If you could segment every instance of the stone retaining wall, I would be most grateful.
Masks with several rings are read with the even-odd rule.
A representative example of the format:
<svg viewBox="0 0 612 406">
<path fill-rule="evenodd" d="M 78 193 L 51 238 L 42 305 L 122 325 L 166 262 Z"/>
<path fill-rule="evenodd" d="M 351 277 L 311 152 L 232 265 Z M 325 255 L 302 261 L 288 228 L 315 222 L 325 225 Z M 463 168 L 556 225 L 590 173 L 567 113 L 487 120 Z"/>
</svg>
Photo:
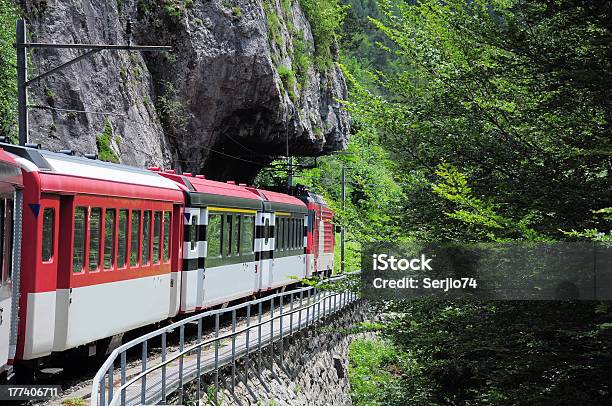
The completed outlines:
<svg viewBox="0 0 612 406">
<path fill-rule="evenodd" d="M 265 406 L 294 405 L 352 405 L 348 377 L 348 348 L 351 341 L 360 334 L 356 333 L 357 323 L 367 320 L 367 308 L 364 302 L 357 302 L 331 317 L 322 324 L 305 330 L 274 345 L 273 353 L 270 348 L 263 349 L 261 354 L 255 353 L 236 362 L 234 386 L 232 391 L 232 365 L 225 367 L 219 372 L 219 382 L 220 390 L 216 395 L 220 405 L 258 405 Z M 215 392 L 215 375 L 203 378 L 201 390 L 203 397 L 198 404 L 214 404 Z M 195 383 L 186 388 L 185 404 L 196 404 Z"/>
</svg>

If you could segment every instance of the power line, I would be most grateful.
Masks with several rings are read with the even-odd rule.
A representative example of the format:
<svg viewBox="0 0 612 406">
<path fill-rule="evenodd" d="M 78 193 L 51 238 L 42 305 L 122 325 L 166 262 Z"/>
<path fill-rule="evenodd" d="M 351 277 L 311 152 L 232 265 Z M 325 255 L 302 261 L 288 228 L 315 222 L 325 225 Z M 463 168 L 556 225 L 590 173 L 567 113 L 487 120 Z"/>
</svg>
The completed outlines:
<svg viewBox="0 0 612 406">
<path fill-rule="evenodd" d="M 68 109 L 42 105 L 28 105 L 28 108 L 40 109 L 49 110 L 60 112 L 64 112 L 69 113 L 69 112 L 85 114 L 105 115 L 112 116 L 117 116 L 126 118 L 130 119 L 126 114 L 110 112 L 93 111 L 85 110 Z"/>
<path fill-rule="evenodd" d="M 213 148 L 208 147 L 204 146 L 198 146 L 200 147 L 221 155 L 234 159 L 249 163 L 250 163 L 265 167 L 269 164 L 250 160 L 229 154 L 216 150 Z M 185 160 L 179 159 L 176 161 L 185 162 L 200 162 L 200 160 Z M 264 156 L 266 155 L 262 155 L 260 156 Z M 268 157 L 272 158 L 271 156 Z"/>
</svg>

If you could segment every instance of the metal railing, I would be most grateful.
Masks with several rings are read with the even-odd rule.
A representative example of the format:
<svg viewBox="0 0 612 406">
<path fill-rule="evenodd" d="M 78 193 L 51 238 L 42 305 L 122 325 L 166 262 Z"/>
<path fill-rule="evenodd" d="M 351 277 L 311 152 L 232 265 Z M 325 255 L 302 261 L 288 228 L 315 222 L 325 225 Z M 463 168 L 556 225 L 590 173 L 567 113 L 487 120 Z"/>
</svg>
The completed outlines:
<svg viewBox="0 0 612 406">
<path fill-rule="evenodd" d="M 317 324 L 356 300 L 358 295 L 349 291 L 338 292 L 321 288 L 316 285 L 274 294 L 252 301 L 225 308 L 212 310 L 194 315 L 123 344 L 112 352 L 93 378 L 91 397 L 91 406 L 98 406 L 136 404 L 167 403 L 169 395 L 178 391 L 178 404 L 183 403 L 185 384 L 197 380 L 195 395 L 198 399 L 202 399 L 201 386 L 202 375 L 214 372 L 214 404 L 218 404 L 219 380 L 219 368 L 231 365 L 231 390 L 236 386 L 236 360 L 256 354 L 258 371 L 261 371 L 263 351 L 269 348 L 271 360 L 274 360 L 274 343 L 279 342 L 280 349 L 279 353 L 281 365 L 284 361 L 284 338 Z M 203 327 L 207 319 L 214 322 L 214 332 L 211 337 L 203 338 Z M 197 324 L 196 336 L 189 341 L 185 341 L 185 327 Z M 174 333 L 179 330 L 178 349 L 168 345 L 168 336 Z M 227 332 L 221 332 L 220 320 L 231 313 L 231 325 L 226 328 Z M 128 365 L 128 351 L 134 352 L 141 345 L 140 357 L 132 355 L 135 365 Z M 156 347 L 149 345 L 153 341 L 157 342 L 161 353 L 151 360 L 151 354 Z M 240 310 L 245 313 L 244 326 L 238 327 L 237 314 Z M 343 275 L 327 279 L 323 282 L 344 280 Z M 119 362 L 119 381 L 115 376 L 115 365 Z M 254 308 L 258 311 L 255 315 L 250 311 Z M 248 374 L 244 372 L 245 382 Z"/>
</svg>

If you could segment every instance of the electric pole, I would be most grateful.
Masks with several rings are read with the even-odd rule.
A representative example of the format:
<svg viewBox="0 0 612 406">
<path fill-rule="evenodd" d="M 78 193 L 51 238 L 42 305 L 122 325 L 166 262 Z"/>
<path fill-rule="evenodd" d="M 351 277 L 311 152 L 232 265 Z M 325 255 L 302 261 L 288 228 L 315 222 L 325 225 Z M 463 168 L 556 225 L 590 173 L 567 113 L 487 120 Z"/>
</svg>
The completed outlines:
<svg viewBox="0 0 612 406">
<path fill-rule="evenodd" d="M 127 45 L 85 44 L 49 43 L 28 43 L 27 40 L 25 19 L 18 19 L 16 25 L 16 42 L 15 47 L 17 51 L 17 70 L 18 104 L 18 122 L 19 144 L 24 146 L 28 141 L 29 134 L 28 123 L 27 87 L 33 83 L 38 81 L 54 73 L 83 59 L 103 50 L 148 51 L 167 52 L 173 49 L 168 46 L 137 46 L 131 45 L 131 22 L 128 18 L 128 22 L 126 31 L 129 37 Z M 81 49 L 87 51 L 80 55 L 29 80 L 27 76 L 27 50 L 31 48 L 62 49 Z"/>
<path fill-rule="evenodd" d="M 290 192 L 293 185 L 293 160 L 292 156 L 289 156 L 288 159 L 288 178 L 287 182 L 288 192 Z"/>
</svg>

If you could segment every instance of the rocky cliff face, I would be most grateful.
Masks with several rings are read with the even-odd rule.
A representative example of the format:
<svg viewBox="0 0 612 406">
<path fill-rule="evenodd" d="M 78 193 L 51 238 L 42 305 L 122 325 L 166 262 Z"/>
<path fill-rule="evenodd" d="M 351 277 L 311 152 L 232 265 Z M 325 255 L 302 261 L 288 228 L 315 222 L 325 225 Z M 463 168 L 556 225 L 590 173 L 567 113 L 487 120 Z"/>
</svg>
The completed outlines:
<svg viewBox="0 0 612 406">
<path fill-rule="evenodd" d="M 309 23 L 296 0 L 171 0 L 157 1 L 33 0 L 23 3 L 33 41 L 120 44 L 127 44 L 126 21 L 132 19 L 133 43 L 145 45 L 171 45 L 172 53 L 148 53 L 103 51 L 32 87 L 30 105 L 49 106 L 54 109 L 32 109 L 30 115 L 31 139 L 51 149 L 71 148 L 81 153 L 96 152 L 108 159 L 118 158 L 121 162 L 141 166 L 160 164 L 207 175 L 214 179 L 248 181 L 277 155 L 318 155 L 346 147 L 350 119 L 336 100 L 346 98 L 346 87 L 340 70 L 332 64 L 325 66 L 314 63 L 314 43 Z M 80 53 L 68 50 L 38 50 L 32 55 L 31 66 L 41 73 Z M 63 108 L 110 113 L 102 114 L 63 112 Z"/>
</svg>

